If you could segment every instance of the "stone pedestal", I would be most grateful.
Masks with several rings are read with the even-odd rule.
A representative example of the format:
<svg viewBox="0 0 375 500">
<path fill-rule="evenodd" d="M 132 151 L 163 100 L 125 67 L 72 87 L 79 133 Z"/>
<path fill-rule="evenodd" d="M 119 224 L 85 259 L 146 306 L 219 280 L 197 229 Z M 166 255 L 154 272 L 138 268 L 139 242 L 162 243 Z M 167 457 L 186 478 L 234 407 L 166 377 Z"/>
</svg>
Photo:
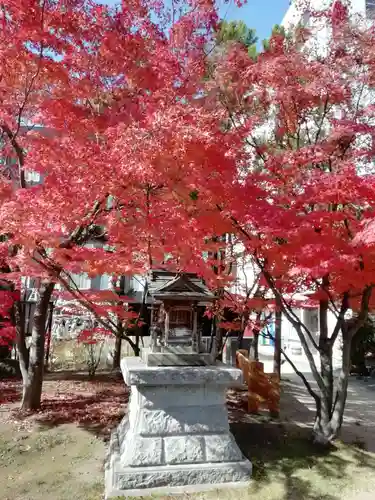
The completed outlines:
<svg viewBox="0 0 375 500">
<path fill-rule="evenodd" d="M 246 485 L 251 475 L 251 463 L 243 457 L 229 430 L 227 411 L 225 403 L 225 391 L 228 386 L 240 382 L 242 376 L 240 370 L 222 365 L 214 366 L 160 366 L 156 367 L 148 366 L 139 358 L 123 359 L 121 366 L 125 382 L 131 389 L 131 394 L 128 413 L 112 435 L 106 467 L 106 497 L 148 495 L 156 493 L 176 493 L 190 491 L 197 491 L 220 487 L 224 485 Z"/>
</svg>

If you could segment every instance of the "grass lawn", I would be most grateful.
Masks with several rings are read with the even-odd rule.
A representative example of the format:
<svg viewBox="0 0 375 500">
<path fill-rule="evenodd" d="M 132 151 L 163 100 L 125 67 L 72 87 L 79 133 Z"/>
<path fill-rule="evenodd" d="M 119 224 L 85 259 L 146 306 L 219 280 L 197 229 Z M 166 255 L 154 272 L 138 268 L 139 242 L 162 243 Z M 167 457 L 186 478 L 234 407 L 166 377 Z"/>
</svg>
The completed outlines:
<svg viewBox="0 0 375 500">
<path fill-rule="evenodd" d="M 103 458 L 105 454 L 105 440 L 126 407 L 127 395 L 122 380 L 100 376 L 93 384 L 82 377 L 57 377 L 49 376 L 45 385 L 44 405 L 42 411 L 34 417 L 21 418 L 17 413 L 15 403 L 19 395 L 19 383 L 1 381 L 0 386 L 0 397 L 3 403 L 0 407 L 0 500 L 99 500 L 103 498 Z M 183 499 L 209 499 L 314 500 L 370 500 L 375 498 L 375 455 L 363 450 L 360 441 L 356 445 L 340 443 L 329 451 L 316 448 L 308 440 L 309 430 L 298 426 L 290 421 L 272 421 L 264 417 L 250 418 L 243 413 L 240 406 L 232 400 L 229 406 L 232 423 L 232 430 L 243 452 L 252 460 L 254 467 L 253 479 L 246 490 L 225 490 L 193 495 L 183 495 Z"/>
</svg>

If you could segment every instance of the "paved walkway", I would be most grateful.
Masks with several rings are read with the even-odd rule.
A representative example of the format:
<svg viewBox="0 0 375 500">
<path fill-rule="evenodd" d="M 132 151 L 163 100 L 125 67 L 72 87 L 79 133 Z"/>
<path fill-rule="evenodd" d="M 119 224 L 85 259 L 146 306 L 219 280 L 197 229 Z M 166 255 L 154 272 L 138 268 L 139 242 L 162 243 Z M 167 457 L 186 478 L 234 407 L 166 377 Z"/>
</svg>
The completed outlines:
<svg viewBox="0 0 375 500">
<path fill-rule="evenodd" d="M 354 376 L 350 377 L 347 401 L 341 437 L 345 442 L 359 442 L 363 443 L 368 451 L 375 452 L 375 379 L 361 379 Z M 295 374 L 288 374 L 284 379 L 284 393 L 285 391 L 284 406 L 285 412 L 289 419 L 293 420 L 301 426 L 310 425 L 314 418 L 315 412 L 315 407 L 314 402 L 307 392 L 300 378 Z M 317 387 L 310 372 L 304 374 L 313 387 Z"/>
<path fill-rule="evenodd" d="M 341 437 L 348 442 L 362 442 L 368 451 L 375 452 L 375 378 L 360 378 L 351 375 L 349 383 L 348 395 Z M 284 362 L 282 366 L 282 377 L 284 381 L 284 396 L 281 403 L 283 413 L 290 419 L 302 426 L 311 425 L 315 415 L 315 404 L 305 388 L 301 379 L 295 373 L 289 363 Z M 303 356 L 297 356 L 293 360 L 297 367 L 306 377 L 313 387 L 316 387 L 307 359 Z M 265 372 L 271 372 L 273 365 L 273 356 L 269 348 L 260 349 L 260 359 L 264 364 Z"/>
</svg>

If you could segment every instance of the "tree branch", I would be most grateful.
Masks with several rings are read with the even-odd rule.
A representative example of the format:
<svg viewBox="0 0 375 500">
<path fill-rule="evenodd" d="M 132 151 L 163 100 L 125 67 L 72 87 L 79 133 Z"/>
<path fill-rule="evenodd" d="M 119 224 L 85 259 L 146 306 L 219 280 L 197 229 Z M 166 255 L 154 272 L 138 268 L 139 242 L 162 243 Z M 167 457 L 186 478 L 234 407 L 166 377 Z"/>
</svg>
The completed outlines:
<svg viewBox="0 0 375 500">
<path fill-rule="evenodd" d="M 313 398 L 316 402 L 319 402 L 319 397 L 312 388 L 310 384 L 307 379 L 302 372 L 298 370 L 296 366 L 286 353 L 284 349 L 280 348 L 281 353 L 285 358 L 289 364 L 290 364 L 294 371 L 302 380 L 305 386 L 309 393 Z M 271 340 L 275 341 L 274 337 L 269 330 L 269 328 L 267 325 L 267 335 Z"/>
</svg>

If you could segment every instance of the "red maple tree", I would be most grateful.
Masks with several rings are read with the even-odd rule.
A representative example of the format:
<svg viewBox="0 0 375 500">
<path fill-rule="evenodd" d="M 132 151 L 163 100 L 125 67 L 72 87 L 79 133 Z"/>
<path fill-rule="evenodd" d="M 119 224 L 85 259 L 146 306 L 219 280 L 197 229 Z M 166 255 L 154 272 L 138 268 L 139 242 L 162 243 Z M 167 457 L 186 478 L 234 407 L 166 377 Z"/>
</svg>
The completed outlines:
<svg viewBox="0 0 375 500">
<path fill-rule="evenodd" d="M 292 33 L 277 33 L 272 37 L 268 48 L 254 60 L 250 58 L 240 44 L 232 44 L 226 55 L 218 60 L 208 81 L 206 94 L 212 106 L 226 111 L 223 123 L 231 140 L 226 157 L 236 159 L 232 164 L 219 163 L 213 171 L 207 169 L 194 205 L 198 225 L 207 223 L 201 215 L 210 210 L 210 225 L 215 224 L 233 235 L 233 241 L 241 245 L 245 256 L 254 262 L 262 274 L 263 284 L 269 288 L 284 314 L 297 332 L 311 367 L 317 389 L 301 374 L 305 384 L 316 405 L 315 438 L 326 443 L 336 437 L 342 424 L 349 375 L 351 339 L 366 320 L 369 311 L 374 305 L 371 300 L 374 283 L 375 258 L 372 234 L 374 213 L 373 126 L 374 31 L 351 22 L 346 9 L 336 5 L 332 11 L 311 12 L 312 28 L 297 27 Z M 315 335 L 294 313 L 292 297 L 306 294 L 319 305 L 319 337 Z M 333 347 L 342 337 L 342 365 L 335 379 L 332 361 Z M 316 26 L 323 23 L 332 36 L 319 41 Z M 328 326 L 329 310 L 335 316 L 335 325 L 331 331 Z M 319 364 L 313 356 L 314 349 L 318 352 Z M 351 321 L 346 318 L 351 310 L 353 314 Z"/>
<path fill-rule="evenodd" d="M 2 107 L 0 126 L 2 133 L 2 156 L 10 159 L 3 171 L 1 190 L 0 224 L 7 267 L 2 277 L 16 289 L 21 290 L 23 276 L 35 278 L 39 284 L 39 295 L 35 310 L 30 357 L 26 351 L 24 326 L 20 302 L 14 304 L 18 348 L 24 385 L 22 408 L 33 410 L 40 406 L 43 372 L 43 361 L 46 313 L 57 282 L 71 291 L 76 299 L 82 298 L 70 283 L 70 273 L 86 272 L 91 276 L 105 273 L 116 275 L 142 273 L 155 266 L 165 265 L 194 270 L 204 269 L 203 251 L 206 247 L 205 234 L 186 211 L 191 195 L 200 183 L 204 169 L 224 160 L 227 146 L 225 134 L 217 134 L 217 124 L 224 112 L 204 107 L 199 99 L 205 70 L 206 49 L 218 19 L 215 6 L 211 0 L 180 2 L 178 6 L 169 6 L 157 1 L 134 0 L 112 8 L 83 0 L 58 2 L 15 0 L 6 5 L 1 12 L 0 54 L 2 65 L 1 93 Z M 84 304 L 99 315 L 91 301 Z M 32 181 L 39 176 L 40 183 Z"/>
</svg>

